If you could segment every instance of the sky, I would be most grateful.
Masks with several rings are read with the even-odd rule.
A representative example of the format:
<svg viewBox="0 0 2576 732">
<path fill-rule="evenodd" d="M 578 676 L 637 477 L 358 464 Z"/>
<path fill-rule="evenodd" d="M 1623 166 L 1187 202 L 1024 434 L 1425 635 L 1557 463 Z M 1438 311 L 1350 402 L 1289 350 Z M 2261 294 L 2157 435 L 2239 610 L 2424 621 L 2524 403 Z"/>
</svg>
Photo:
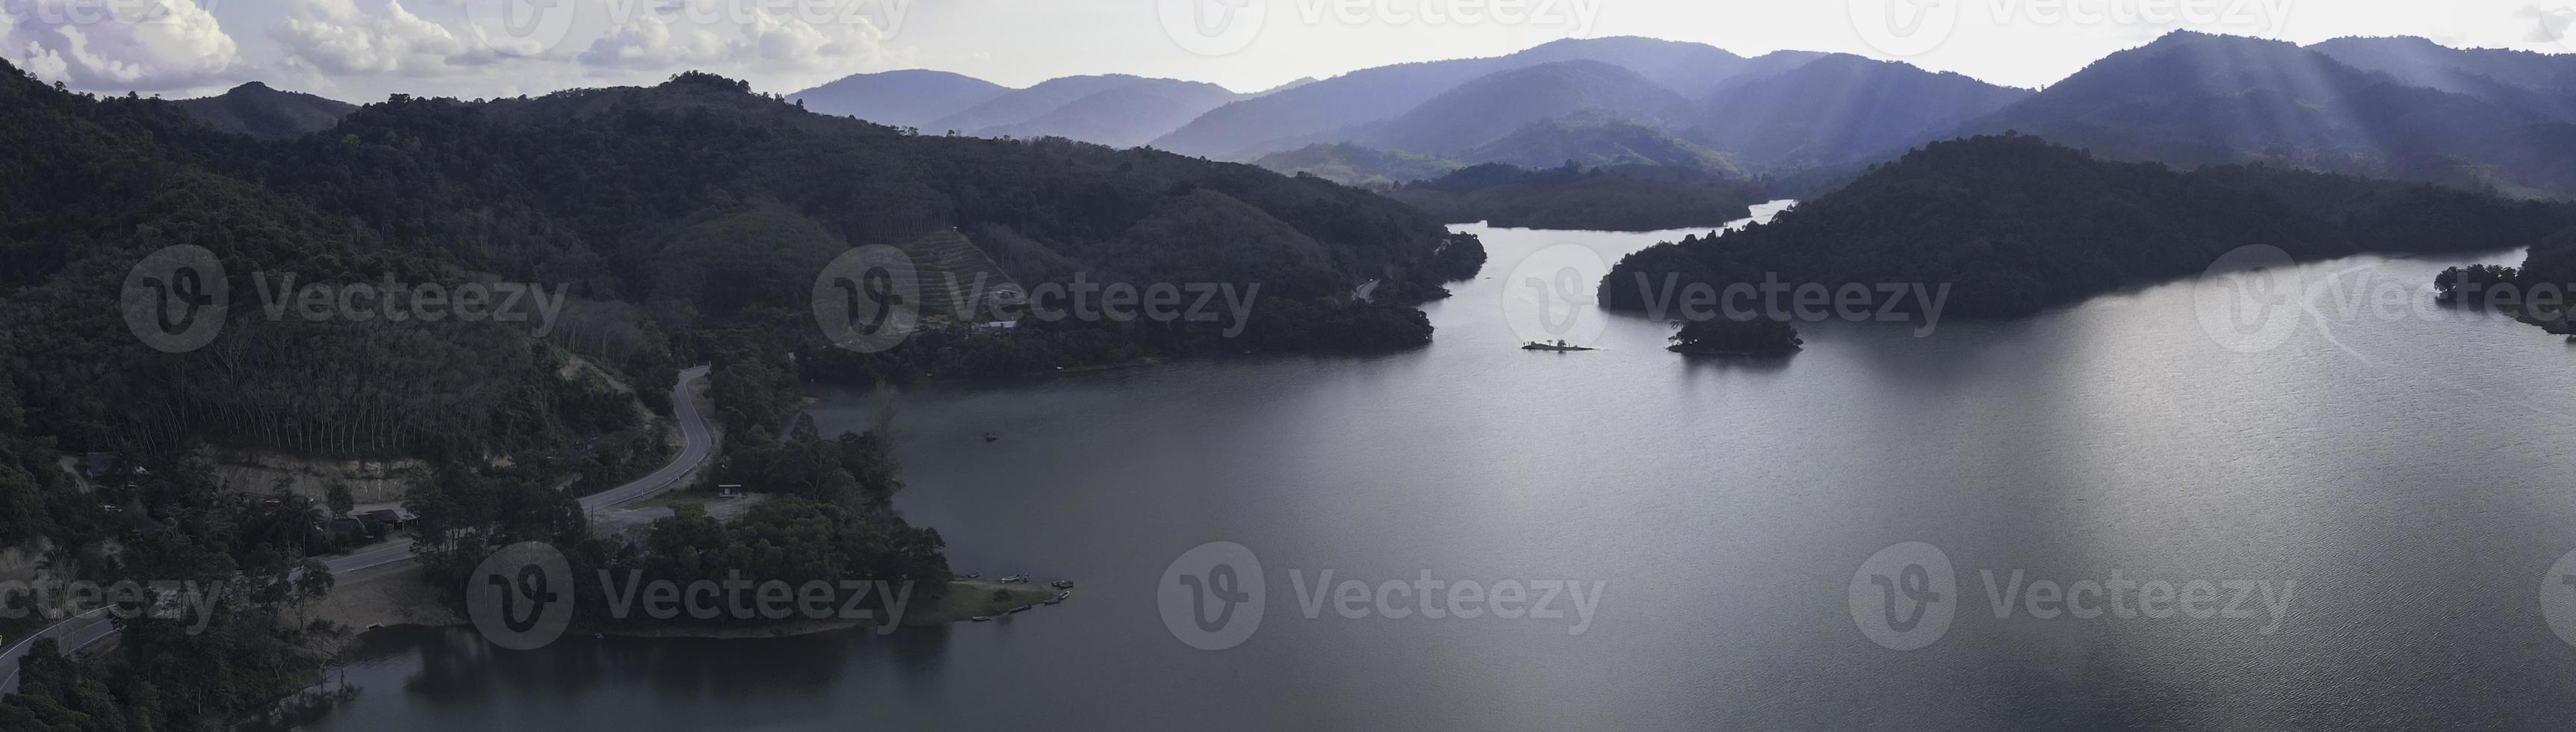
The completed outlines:
<svg viewBox="0 0 2576 732">
<path fill-rule="evenodd" d="M 1124 73 L 1215 82 L 1243 92 L 1392 63 L 1505 54 L 1562 38 L 1641 36 L 1705 43 L 1746 55 L 1789 49 L 1856 53 L 2023 87 L 2044 87 L 2096 59 L 2180 28 L 2310 43 L 2344 35 L 2414 35 L 2452 46 L 2576 53 L 2576 0 L 1517 0 L 0 0 L 0 59 L 82 91 L 186 97 L 215 93 L 248 80 L 363 103 L 395 93 L 478 98 L 539 94 L 566 88 L 651 83 L 692 68 L 749 80 L 758 91 L 789 93 L 852 74 L 920 68 L 957 72 L 1016 87 L 1073 74 Z"/>
</svg>

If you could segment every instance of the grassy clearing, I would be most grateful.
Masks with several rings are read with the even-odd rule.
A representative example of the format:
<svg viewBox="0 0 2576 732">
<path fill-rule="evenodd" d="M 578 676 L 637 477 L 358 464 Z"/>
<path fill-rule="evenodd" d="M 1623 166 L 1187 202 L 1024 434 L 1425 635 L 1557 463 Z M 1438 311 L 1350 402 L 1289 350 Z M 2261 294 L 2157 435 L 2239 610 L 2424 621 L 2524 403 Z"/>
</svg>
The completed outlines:
<svg viewBox="0 0 2576 732">
<path fill-rule="evenodd" d="M 916 598 L 915 603 L 929 603 L 906 614 L 901 624 L 916 627 L 966 621 L 975 616 L 999 615 L 1014 607 L 1033 605 L 1054 595 L 1055 590 L 1023 584 L 1003 584 L 985 581 L 961 580 L 948 583 L 938 598 Z"/>
</svg>

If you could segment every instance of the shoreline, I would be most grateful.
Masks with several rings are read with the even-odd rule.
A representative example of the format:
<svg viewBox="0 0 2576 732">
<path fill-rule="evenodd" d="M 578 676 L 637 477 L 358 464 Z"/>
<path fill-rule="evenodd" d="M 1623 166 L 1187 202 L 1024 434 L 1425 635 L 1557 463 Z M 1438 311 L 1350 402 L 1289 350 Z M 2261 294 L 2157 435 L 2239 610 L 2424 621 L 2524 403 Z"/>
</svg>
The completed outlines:
<svg viewBox="0 0 2576 732">
<path fill-rule="evenodd" d="M 471 623 L 446 606 L 436 590 L 419 581 L 420 566 L 412 566 L 342 584 L 314 608 L 311 617 L 337 623 L 355 634 L 383 628 L 404 627 L 448 628 L 471 627 Z M 1038 603 L 1061 592 L 1040 584 L 1006 584 L 984 579 L 952 579 L 939 597 L 914 596 L 895 628 L 926 628 L 971 621 L 977 615 L 1000 617 L 1014 607 L 1041 607 Z M 788 620 L 741 625 L 668 625 L 605 627 L 574 627 L 566 635 L 586 634 L 610 637 L 656 639 L 761 639 L 801 637 L 883 625 L 876 620 Z M 340 648 L 328 649 L 326 666 L 340 662 Z M 992 592 L 1008 592 L 1008 599 L 995 600 Z"/>
</svg>

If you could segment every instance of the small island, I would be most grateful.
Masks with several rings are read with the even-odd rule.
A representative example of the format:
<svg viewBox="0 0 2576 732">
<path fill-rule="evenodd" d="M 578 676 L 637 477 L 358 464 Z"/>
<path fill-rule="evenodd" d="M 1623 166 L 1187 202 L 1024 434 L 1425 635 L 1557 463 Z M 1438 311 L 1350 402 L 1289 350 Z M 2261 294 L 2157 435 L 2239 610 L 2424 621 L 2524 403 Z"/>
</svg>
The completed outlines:
<svg viewBox="0 0 2576 732">
<path fill-rule="evenodd" d="M 1542 341 L 1530 342 L 1522 346 L 1522 350 L 1529 351 L 1564 352 L 1581 352 L 1597 350 L 1589 347 L 1570 344 L 1563 340 L 1558 340 L 1551 343 Z"/>
<path fill-rule="evenodd" d="M 1763 318 L 1741 321 L 1722 318 L 1689 320 L 1678 323 L 1669 351 L 1694 355 L 1755 356 L 1788 354 L 1800 350 L 1803 344 L 1794 327 L 1786 321 Z"/>
</svg>

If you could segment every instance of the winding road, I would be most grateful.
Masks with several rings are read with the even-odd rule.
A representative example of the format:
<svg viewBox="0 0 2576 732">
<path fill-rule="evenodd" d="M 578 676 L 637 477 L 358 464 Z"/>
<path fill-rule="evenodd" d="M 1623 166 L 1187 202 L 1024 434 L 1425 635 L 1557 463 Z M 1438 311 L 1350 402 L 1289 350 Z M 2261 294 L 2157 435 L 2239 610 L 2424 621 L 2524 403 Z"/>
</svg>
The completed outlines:
<svg viewBox="0 0 2576 732">
<path fill-rule="evenodd" d="M 692 384 L 708 375 L 709 366 L 700 366 L 682 371 L 671 392 L 671 402 L 683 439 L 682 449 L 671 463 L 636 481 L 579 499 L 584 511 L 594 513 L 641 500 L 667 490 L 706 461 L 713 449 L 713 434 L 689 391 Z M 53 636 L 66 653 L 86 648 L 116 633 L 113 623 L 103 622 L 105 607 L 60 621 L 9 644 L 0 654 L 0 694 L 15 693 L 20 659 L 36 639 Z M 328 560 L 326 564 L 335 580 L 409 564 L 412 559 L 410 538 L 396 538 L 353 554 Z"/>
</svg>

